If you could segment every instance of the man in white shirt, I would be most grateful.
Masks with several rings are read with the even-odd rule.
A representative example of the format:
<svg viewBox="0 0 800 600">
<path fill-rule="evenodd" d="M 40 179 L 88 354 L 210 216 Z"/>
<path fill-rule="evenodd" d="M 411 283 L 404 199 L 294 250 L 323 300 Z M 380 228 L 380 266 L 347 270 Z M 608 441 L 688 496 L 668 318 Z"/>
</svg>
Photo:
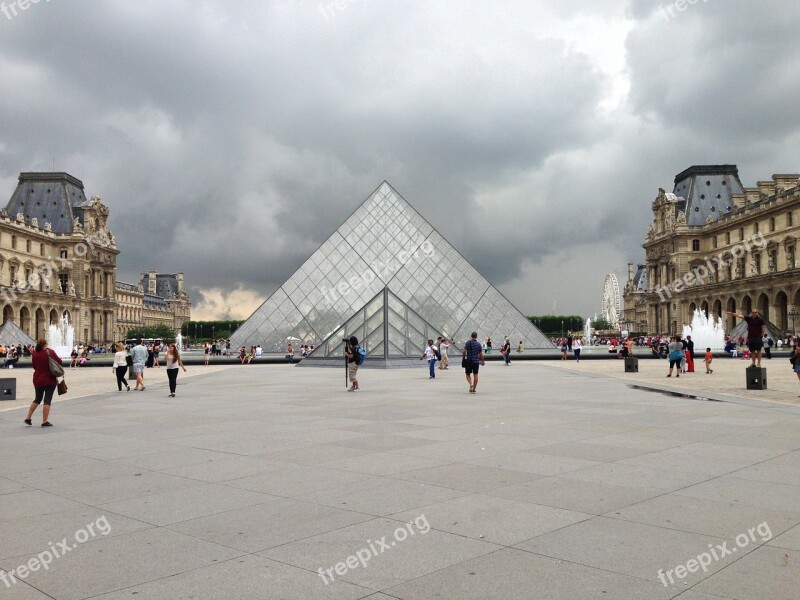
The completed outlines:
<svg viewBox="0 0 800 600">
<path fill-rule="evenodd" d="M 433 340 L 429 339 L 426 347 L 423 354 L 420 358 L 420 360 L 427 359 L 429 366 L 429 378 L 433 380 L 436 376 L 435 374 L 436 352 L 436 347 Z"/>
</svg>

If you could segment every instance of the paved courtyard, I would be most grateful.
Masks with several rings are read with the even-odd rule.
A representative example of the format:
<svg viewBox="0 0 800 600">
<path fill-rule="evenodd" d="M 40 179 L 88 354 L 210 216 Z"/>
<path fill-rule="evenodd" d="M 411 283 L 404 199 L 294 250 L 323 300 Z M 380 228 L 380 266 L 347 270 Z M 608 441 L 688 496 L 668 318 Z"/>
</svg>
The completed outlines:
<svg viewBox="0 0 800 600">
<path fill-rule="evenodd" d="M 800 586 L 800 407 L 742 397 L 708 401 L 630 388 L 630 380 L 532 362 L 505 367 L 495 362 L 482 370 L 478 395 L 469 395 L 462 371 L 452 368 L 430 382 L 424 366 L 412 371 L 364 371 L 360 393 L 346 393 L 342 370 L 243 365 L 182 379 L 176 399 L 167 398 L 166 381 L 150 382 L 145 393 L 101 393 L 55 403 L 51 430 L 24 427 L 22 408 L 0 411 L 0 599 L 361 599 L 662 599 L 797 599 Z"/>
</svg>

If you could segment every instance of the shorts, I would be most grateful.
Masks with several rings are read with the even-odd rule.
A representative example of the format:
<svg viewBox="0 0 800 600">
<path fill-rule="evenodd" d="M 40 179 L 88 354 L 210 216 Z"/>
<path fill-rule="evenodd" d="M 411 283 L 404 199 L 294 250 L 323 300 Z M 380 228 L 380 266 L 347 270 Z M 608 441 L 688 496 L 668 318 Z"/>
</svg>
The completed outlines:
<svg viewBox="0 0 800 600">
<path fill-rule="evenodd" d="M 798 361 L 794 366 L 793 364 L 793 369 L 795 373 L 800 373 L 800 361 Z"/>
<path fill-rule="evenodd" d="M 35 396 L 34 403 L 38 405 L 44 400 L 44 404 L 47 406 L 50 406 L 52 401 L 53 395 L 57 386 L 55 385 L 51 385 L 47 386 L 35 386 Z"/>
<path fill-rule="evenodd" d="M 473 374 L 477 375 L 479 371 L 480 364 L 478 363 L 473 363 L 472 365 L 465 367 L 465 370 L 466 374 Z"/>
<path fill-rule="evenodd" d="M 685 359 L 681 358 L 677 358 L 679 359 L 670 359 L 670 370 L 674 367 L 680 368 L 681 362 Z"/>
<path fill-rule="evenodd" d="M 144 373 L 145 368 L 145 364 L 143 363 L 134 363 L 132 366 L 134 375 L 135 374 L 140 374 Z"/>
<path fill-rule="evenodd" d="M 359 366 L 354 362 L 348 364 L 348 373 L 349 379 L 351 383 L 356 381 L 357 377 L 357 373 Z"/>
<path fill-rule="evenodd" d="M 754 339 L 752 340 L 748 340 L 747 344 L 748 348 L 751 352 L 757 352 L 762 350 L 764 346 L 762 339 Z"/>
</svg>

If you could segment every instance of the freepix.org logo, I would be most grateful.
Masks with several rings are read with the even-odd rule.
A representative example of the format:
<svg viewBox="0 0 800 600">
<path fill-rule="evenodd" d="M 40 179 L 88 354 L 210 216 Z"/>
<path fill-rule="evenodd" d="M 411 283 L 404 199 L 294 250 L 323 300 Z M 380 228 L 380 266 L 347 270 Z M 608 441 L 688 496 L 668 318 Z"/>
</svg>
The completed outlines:
<svg viewBox="0 0 800 600">
<path fill-rule="evenodd" d="M 48 3 L 52 0 L 15 0 L 11 2 L 4 2 L 0 3 L 0 11 L 9 21 L 16 17 L 22 12 L 26 11 L 33 5 L 38 4 L 41 2 Z"/>
</svg>

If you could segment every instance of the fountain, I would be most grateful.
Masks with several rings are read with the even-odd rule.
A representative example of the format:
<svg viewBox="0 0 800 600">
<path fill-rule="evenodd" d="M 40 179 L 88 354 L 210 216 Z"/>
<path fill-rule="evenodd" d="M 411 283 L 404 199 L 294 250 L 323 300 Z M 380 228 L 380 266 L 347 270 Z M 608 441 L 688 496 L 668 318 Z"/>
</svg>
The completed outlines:
<svg viewBox="0 0 800 600">
<path fill-rule="evenodd" d="M 50 324 L 48 328 L 46 338 L 48 343 L 48 347 L 54 351 L 61 359 L 70 358 L 74 345 L 74 328 L 69 322 L 66 316 L 64 316 L 56 323 Z"/>
<path fill-rule="evenodd" d="M 583 346 L 587 347 L 592 345 L 592 319 L 587 317 L 584 330 Z"/>
<path fill-rule="evenodd" d="M 176 336 L 175 341 L 176 348 L 180 354 L 184 349 L 183 346 L 183 342 L 182 335 L 179 331 Z"/>
<path fill-rule="evenodd" d="M 711 348 L 712 351 L 719 351 L 724 350 L 725 344 L 725 332 L 722 319 L 716 320 L 714 316 L 709 317 L 703 312 L 699 310 L 695 310 L 693 316 L 691 325 L 683 326 L 683 337 L 691 336 L 695 346 L 695 352 L 705 352 L 705 348 Z"/>
</svg>

